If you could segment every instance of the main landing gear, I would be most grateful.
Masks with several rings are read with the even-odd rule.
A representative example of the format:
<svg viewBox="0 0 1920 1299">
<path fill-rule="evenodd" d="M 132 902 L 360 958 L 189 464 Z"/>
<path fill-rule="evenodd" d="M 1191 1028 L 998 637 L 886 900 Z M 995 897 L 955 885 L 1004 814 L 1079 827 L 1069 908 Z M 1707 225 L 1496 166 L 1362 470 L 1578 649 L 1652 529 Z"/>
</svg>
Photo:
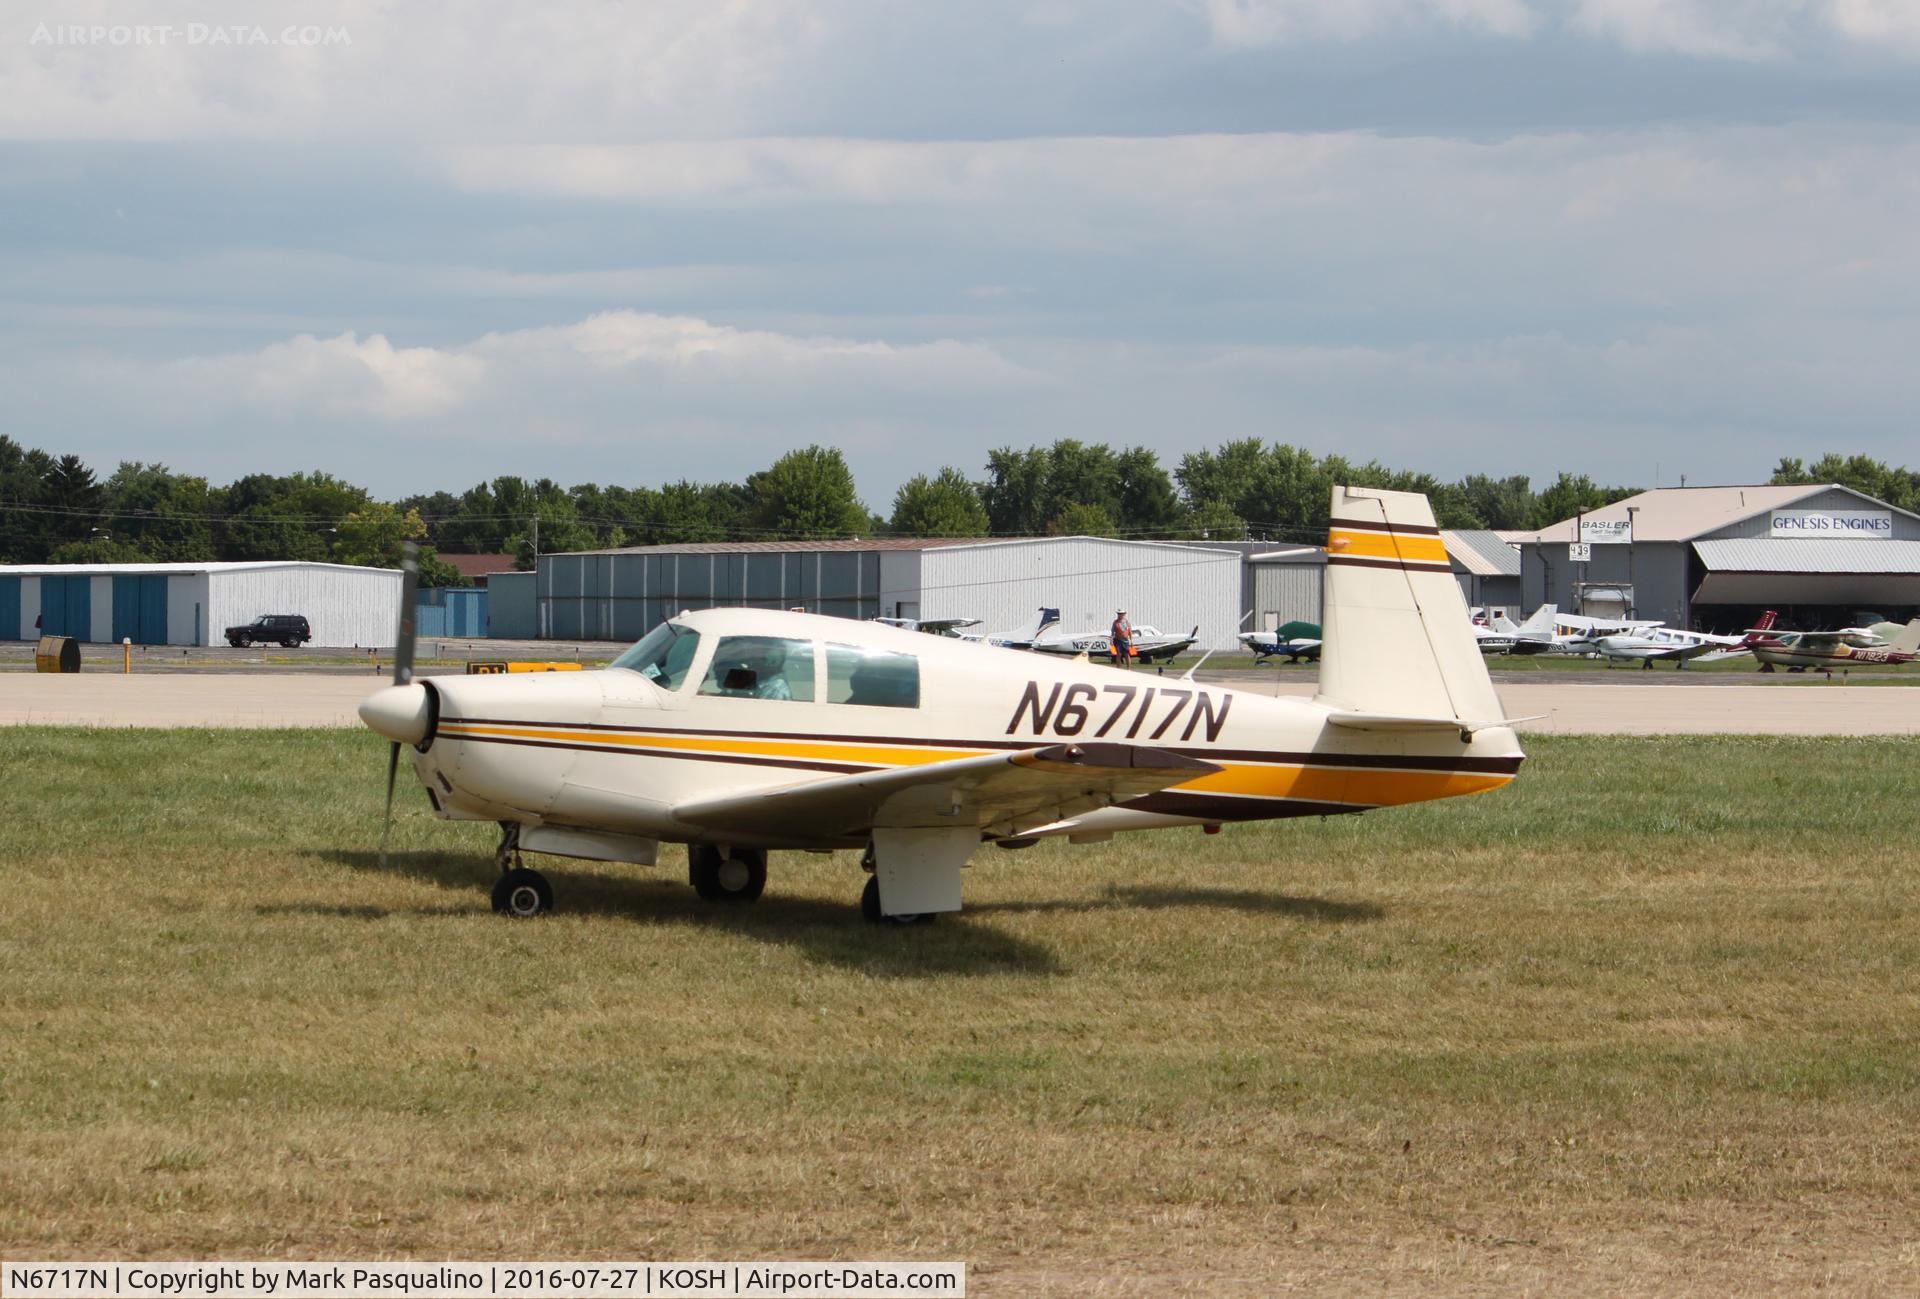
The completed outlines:
<svg viewBox="0 0 1920 1299">
<path fill-rule="evenodd" d="M 554 908 L 554 896 L 551 886 L 541 873 L 521 864 L 519 849 L 520 826 L 516 823 L 503 823 L 501 842 L 496 851 L 496 860 L 501 873 L 492 890 L 491 899 L 493 911 L 515 918 L 524 919 L 546 914 Z"/>
<path fill-rule="evenodd" d="M 860 907 L 863 918 L 870 923 L 882 923 L 894 925 L 921 925 L 933 923 L 936 913 L 885 914 L 882 910 L 874 844 L 870 841 L 862 858 L 862 866 L 869 874 L 860 899 Z"/>
<path fill-rule="evenodd" d="M 719 902 L 751 902 L 760 897 L 764 889 L 767 875 L 767 855 L 765 850 L 735 847 L 723 848 L 705 844 L 689 844 L 689 882 L 703 900 Z"/>
</svg>

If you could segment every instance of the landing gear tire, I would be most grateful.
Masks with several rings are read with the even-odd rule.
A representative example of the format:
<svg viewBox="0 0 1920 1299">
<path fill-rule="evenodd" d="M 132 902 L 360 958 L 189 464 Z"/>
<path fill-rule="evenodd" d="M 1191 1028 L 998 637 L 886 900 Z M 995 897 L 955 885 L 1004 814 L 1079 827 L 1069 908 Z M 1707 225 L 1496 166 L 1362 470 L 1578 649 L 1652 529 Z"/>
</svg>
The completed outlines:
<svg viewBox="0 0 1920 1299">
<path fill-rule="evenodd" d="M 506 872 L 499 878 L 492 891 L 492 906 L 494 911 L 513 918 L 524 919 L 546 914 L 554 908 L 554 898 L 551 886 L 539 872 L 529 868 L 517 867 Z"/>
<path fill-rule="evenodd" d="M 702 900 L 714 902 L 752 902 L 761 896 L 766 882 L 767 860 L 764 850 L 736 848 L 726 851 L 711 845 L 694 845 L 690 850 L 689 880 Z"/>
<path fill-rule="evenodd" d="M 935 913 L 922 913 L 887 915 L 882 913 L 877 875 L 868 879 L 862 893 L 860 904 L 863 918 L 869 922 L 897 925 L 923 925 L 933 923 Z"/>
</svg>

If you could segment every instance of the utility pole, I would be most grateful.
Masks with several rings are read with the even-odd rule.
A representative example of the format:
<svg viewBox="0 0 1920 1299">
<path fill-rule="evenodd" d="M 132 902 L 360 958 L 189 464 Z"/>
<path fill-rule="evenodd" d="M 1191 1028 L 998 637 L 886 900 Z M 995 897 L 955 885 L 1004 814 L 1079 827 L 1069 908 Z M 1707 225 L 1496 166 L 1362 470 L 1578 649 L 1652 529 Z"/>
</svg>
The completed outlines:
<svg viewBox="0 0 1920 1299">
<path fill-rule="evenodd" d="M 1639 507 L 1627 506 L 1626 513 L 1628 522 L 1627 553 L 1627 569 L 1628 587 L 1627 616 L 1629 620 L 1637 618 L 1637 592 L 1634 586 L 1633 570 L 1634 562 L 1634 550 L 1637 545 L 1634 529 L 1634 517 Z"/>
</svg>

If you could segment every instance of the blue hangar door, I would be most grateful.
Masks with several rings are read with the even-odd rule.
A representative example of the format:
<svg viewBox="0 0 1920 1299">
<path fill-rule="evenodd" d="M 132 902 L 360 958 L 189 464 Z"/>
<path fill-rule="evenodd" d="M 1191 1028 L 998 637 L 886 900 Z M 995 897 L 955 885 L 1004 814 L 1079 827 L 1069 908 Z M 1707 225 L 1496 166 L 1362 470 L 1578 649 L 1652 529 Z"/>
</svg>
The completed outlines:
<svg viewBox="0 0 1920 1299">
<path fill-rule="evenodd" d="M 41 581 L 41 634 L 68 636 L 84 642 L 91 640 L 91 576 L 42 576 Z"/>
<path fill-rule="evenodd" d="M 131 640 L 137 645 L 165 645 L 167 631 L 166 576 L 162 575 L 116 575 L 113 579 L 113 641 Z"/>
<path fill-rule="evenodd" d="M 0 576 L 0 640 L 21 640 L 21 579 L 16 576 Z"/>
</svg>

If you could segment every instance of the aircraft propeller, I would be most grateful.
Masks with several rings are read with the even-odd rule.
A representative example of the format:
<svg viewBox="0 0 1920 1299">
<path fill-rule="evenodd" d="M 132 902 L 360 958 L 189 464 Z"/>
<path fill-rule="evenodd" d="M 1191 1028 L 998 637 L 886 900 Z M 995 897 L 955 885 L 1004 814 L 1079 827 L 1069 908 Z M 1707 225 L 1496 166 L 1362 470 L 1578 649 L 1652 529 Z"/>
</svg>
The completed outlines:
<svg viewBox="0 0 1920 1299">
<path fill-rule="evenodd" d="M 415 619 L 419 577 L 418 548 L 410 539 L 404 543 L 402 565 L 402 587 L 394 661 L 393 686 L 404 686 L 412 681 L 415 652 Z M 380 866 L 386 865 L 401 742 L 395 739 L 391 744 L 387 774 L 386 797 L 380 853 Z"/>
</svg>

